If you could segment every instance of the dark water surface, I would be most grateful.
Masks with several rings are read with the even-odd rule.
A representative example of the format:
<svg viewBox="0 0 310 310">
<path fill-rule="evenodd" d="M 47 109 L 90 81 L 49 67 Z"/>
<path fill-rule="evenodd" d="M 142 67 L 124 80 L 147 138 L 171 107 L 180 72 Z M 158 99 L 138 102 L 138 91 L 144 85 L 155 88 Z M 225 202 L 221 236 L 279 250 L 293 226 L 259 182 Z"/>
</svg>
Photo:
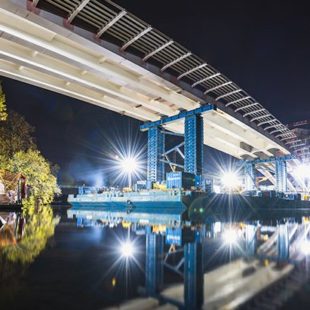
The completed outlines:
<svg viewBox="0 0 310 310">
<path fill-rule="evenodd" d="M 61 222 L 56 228 L 54 237 L 50 239 L 45 250 L 41 253 L 18 280 L 11 279 L 1 285 L 1 304 L 6 306 L 6 309 L 99 309 L 120 301 L 127 297 L 132 297 L 136 295 L 137 287 L 144 284 L 144 274 L 136 265 L 130 266 L 130 273 L 126 279 L 122 260 L 109 271 L 114 262 L 119 258 L 119 252 L 114 250 L 118 242 L 115 234 L 124 235 L 123 231 L 110 230 L 106 228 L 90 228 L 78 229 L 74 223 L 67 223 Z M 136 256 L 139 262 L 143 265 L 144 254 L 139 252 Z M 115 278 L 116 283 L 114 287 L 111 279 Z M 138 245 L 142 240 L 137 240 Z"/>
<path fill-rule="evenodd" d="M 16 272 L 9 278 L 4 279 L 0 285 L 0 297 L 1 305 L 7 309 L 102 309 L 106 307 L 119 304 L 126 299 L 138 296 L 138 288 L 144 286 L 145 278 L 144 270 L 145 262 L 145 235 L 138 236 L 131 232 L 131 239 L 135 240 L 136 251 L 133 259 L 128 259 L 126 268 L 126 259 L 120 257 L 120 242 L 128 238 L 128 230 L 120 226 L 112 228 L 102 226 L 78 228 L 75 221 L 68 221 L 63 213 L 62 219 L 55 229 L 55 234 L 49 239 L 45 248 L 35 260 L 27 267 L 16 266 Z M 218 257 L 212 255 L 216 250 L 216 244 L 210 240 L 207 258 L 207 269 L 211 269 L 219 263 Z M 166 269 L 164 279 L 165 284 L 174 283 L 181 280 L 180 276 Z M 226 260 L 221 254 L 221 262 Z M 168 251 L 168 245 L 164 250 Z"/>
<path fill-rule="evenodd" d="M 16 268 L 10 277 L 0 277 L 0 309 L 102 309 L 106 307 L 119 304 L 126 299 L 138 296 L 138 288 L 144 286 L 145 278 L 144 270 L 145 262 L 145 236 L 131 232 L 130 237 L 135 243 L 136 252 L 133 259 L 126 260 L 120 256 L 121 241 L 128 239 L 128 230 L 120 226 L 112 228 L 101 226 L 78 228 L 75 221 L 68 220 L 65 211 L 61 216 L 61 221 L 56 227 L 54 235 L 49 238 L 45 248 L 31 264 L 26 267 L 17 264 Z M 205 256 L 206 262 L 206 270 L 210 270 L 241 254 L 219 250 L 221 242 L 209 236 L 207 243 Z M 164 275 L 164 283 L 167 284 L 181 281 L 180 277 L 165 268 Z M 169 250 L 167 245 L 165 251 Z M 16 246 L 20 246 L 17 241 Z"/>
</svg>

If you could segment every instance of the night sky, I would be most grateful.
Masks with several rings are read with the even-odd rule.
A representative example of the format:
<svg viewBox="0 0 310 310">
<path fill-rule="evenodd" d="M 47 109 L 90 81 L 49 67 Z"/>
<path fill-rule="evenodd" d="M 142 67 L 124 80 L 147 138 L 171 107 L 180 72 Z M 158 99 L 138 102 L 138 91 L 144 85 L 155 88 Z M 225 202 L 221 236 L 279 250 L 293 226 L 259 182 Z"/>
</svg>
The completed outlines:
<svg viewBox="0 0 310 310">
<path fill-rule="evenodd" d="M 295 1 L 293 6 L 280 1 L 214 1 L 198 0 L 194 1 L 166 0 L 147 1 L 143 0 L 120 0 L 116 2 L 197 54 L 234 81 L 247 91 L 284 123 L 310 118 L 310 104 L 308 100 L 308 92 L 310 77 L 310 14 L 308 9 Z M 36 137 L 37 143 L 44 156 L 61 167 L 60 183 L 69 183 L 75 180 L 83 180 L 93 184 L 98 179 L 104 178 L 107 165 L 105 158 L 113 153 L 110 140 L 123 139 L 127 143 L 131 138 L 144 145 L 146 136 L 138 132 L 139 122 L 89 104 L 41 89 L 8 79 L 2 78 L 4 90 L 6 94 L 8 108 L 23 114 L 28 122 L 36 127 Z"/>
</svg>

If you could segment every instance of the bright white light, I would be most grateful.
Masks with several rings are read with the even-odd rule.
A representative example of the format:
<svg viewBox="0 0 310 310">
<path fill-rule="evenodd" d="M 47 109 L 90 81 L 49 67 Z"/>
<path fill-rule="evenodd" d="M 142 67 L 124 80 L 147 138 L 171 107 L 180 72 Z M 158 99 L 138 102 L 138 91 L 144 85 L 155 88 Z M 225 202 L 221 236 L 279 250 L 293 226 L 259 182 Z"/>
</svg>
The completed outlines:
<svg viewBox="0 0 310 310">
<path fill-rule="evenodd" d="M 305 241 L 301 243 L 300 247 L 300 251 L 306 256 L 310 255 L 310 241 Z"/>
<path fill-rule="evenodd" d="M 136 159 L 132 157 L 128 157 L 121 160 L 120 163 L 121 169 L 125 172 L 130 173 L 134 173 L 138 168 L 138 164 Z"/>
<path fill-rule="evenodd" d="M 226 229 L 228 230 L 225 230 L 222 236 L 223 240 L 226 245 L 230 245 L 236 244 L 236 243 L 238 239 L 238 235 L 236 231 L 237 230 L 230 229 Z"/>
<path fill-rule="evenodd" d="M 124 258 L 128 258 L 133 257 L 134 251 L 134 247 L 132 243 L 132 242 L 129 241 L 129 240 L 121 244 L 121 254 Z"/>
<path fill-rule="evenodd" d="M 221 222 L 215 222 L 214 225 L 214 233 L 218 233 L 221 232 Z"/>
<path fill-rule="evenodd" d="M 296 167 L 294 171 L 294 175 L 298 178 L 304 179 L 309 177 L 310 179 L 310 165 L 308 164 L 300 164 L 300 165 Z"/>
<path fill-rule="evenodd" d="M 221 193 L 221 187 L 218 185 L 214 185 L 213 188 L 213 192 L 217 194 Z"/>
<path fill-rule="evenodd" d="M 230 189 L 232 189 L 238 187 L 240 185 L 240 181 L 237 174 L 234 172 L 227 172 L 223 174 L 221 181 L 224 186 Z"/>
</svg>

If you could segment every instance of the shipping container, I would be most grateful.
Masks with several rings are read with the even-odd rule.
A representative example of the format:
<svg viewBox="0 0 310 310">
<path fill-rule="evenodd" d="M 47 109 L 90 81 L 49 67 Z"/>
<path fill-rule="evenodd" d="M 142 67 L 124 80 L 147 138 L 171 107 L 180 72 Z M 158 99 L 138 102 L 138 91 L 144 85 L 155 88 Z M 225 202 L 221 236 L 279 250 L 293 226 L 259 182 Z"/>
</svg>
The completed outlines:
<svg viewBox="0 0 310 310">
<path fill-rule="evenodd" d="M 182 189 L 188 190 L 195 186 L 195 175 L 190 173 L 179 171 L 175 172 L 170 172 L 166 173 L 166 177 L 167 187 L 168 189 L 172 189 L 174 188 L 179 189 L 184 188 Z"/>
</svg>

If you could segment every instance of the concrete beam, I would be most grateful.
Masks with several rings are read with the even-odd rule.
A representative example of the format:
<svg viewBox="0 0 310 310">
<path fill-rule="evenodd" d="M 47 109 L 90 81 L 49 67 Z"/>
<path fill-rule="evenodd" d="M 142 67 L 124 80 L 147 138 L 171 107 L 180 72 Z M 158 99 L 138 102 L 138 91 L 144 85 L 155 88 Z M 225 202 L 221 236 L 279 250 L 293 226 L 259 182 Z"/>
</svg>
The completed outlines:
<svg viewBox="0 0 310 310">
<path fill-rule="evenodd" d="M 171 103 L 177 98 L 179 106 L 184 109 L 191 109 L 197 107 L 197 103 L 192 100 L 181 95 L 170 91 L 152 82 L 141 82 L 138 75 L 124 69 L 121 63 L 116 64 L 114 63 L 102 62 L 102 57 L 107 55 L 94 53 L 91 47 L 93 43 L 80 38 L 80 41 L 86 41 L 87 44 L 82 45 L 81 42 L 72 41 L 71 36 L 65 37 L 53 31 L 51 31 L 31 21 L 32 13 L 28 14 L 27 19 L 23 18 L 0 8 L 0 31 L 7 33 L 21 41 L 26 45 L 36 46 L 36 50 L 44 49 L 46 54 L 53 55 L 62 58 L 66 58 L 66 62 L 82 65 L 83 68 L 87 68 L 91 71 L 99 72 L 104 75 L 112 77 L 122 83 L 128 84 L 142 93 L 149 93 L 156 97 L 160 97 Z M 34 16 L 38 23 L 39 16 Z M 57 31 L 57 25 L 52 26 Z M 103 48 L 101 52 L 105 52 Z M 45 34 L 43 36 L 41 32 Z"/>
<path fill-rule="evenodd" d="M 151 117 L 157 118 L 156 116 L 151 115 L 146 111 L 140 108 L 136 108 L 129 105 L 126 105 L 120 102 L 115 103 L 115 99 L 86 87 L 58 78 L 49 75 L 42 72 L 36 71 L 5 60 L 0 60 L 0 71 L 1 75 L 27 83 L 75 98 L 119 113 L 136 118 L 142 121 L 145 121 Z"/>
</svg>

